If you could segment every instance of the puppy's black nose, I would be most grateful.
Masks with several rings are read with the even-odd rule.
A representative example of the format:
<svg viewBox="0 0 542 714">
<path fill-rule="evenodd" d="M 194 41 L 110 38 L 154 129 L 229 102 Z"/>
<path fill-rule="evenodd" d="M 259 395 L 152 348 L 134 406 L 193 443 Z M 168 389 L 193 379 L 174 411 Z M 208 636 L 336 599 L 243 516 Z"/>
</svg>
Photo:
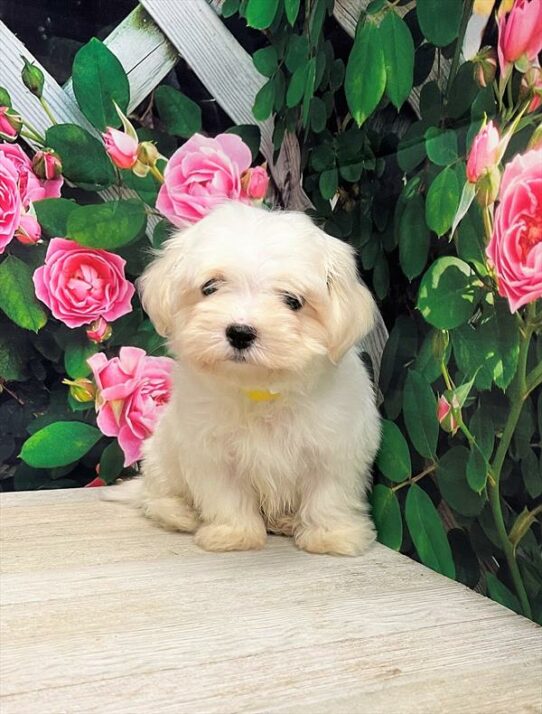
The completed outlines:
<svg viewBox="0 0 542 714">
<path fill-rule="evenodd" d="M 253 343 L 257 336 L 257 332 L 255 328 L 251 326 L 242 324 L 231 324 L 226 329 L 226 336 L 230 344 L 235 348 L 239 350 L 243 350 L 248 348 Z"/>
</svg>

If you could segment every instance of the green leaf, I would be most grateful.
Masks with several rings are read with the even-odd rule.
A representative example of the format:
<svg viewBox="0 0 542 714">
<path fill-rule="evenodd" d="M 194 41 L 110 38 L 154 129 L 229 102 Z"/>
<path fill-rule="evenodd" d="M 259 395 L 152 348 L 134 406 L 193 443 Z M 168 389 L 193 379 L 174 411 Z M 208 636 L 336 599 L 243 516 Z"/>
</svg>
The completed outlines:
<svg viewBox="0 0 542 714">
<path fill-rule="evenodd" d="M 327 200 L 331 199 L 336 193 L 338 186 L 338 172 L 336 168 L 332 168 L 324 171 L 320 174 L 319 181 L 319 187 L 322 197 Z"/>
<path fill-rule="evenodd" d="M 438 258 L 430 267 L 423 276 L 418 296 L 417 306 L 426 321 L 439 329 L 453 329 L 467 322 L 473 313 L 479 298 L 480 289 L 475 283 L 475 277 L 468 264 L 452 256 Z"/>
<path fill-rule="evenodd" d="M 521 469 L 523 481 L 528 494 L 533 499 L 537 499 L 542 493 L 542 456 L 538 460 L 534 451 L 531 449 L 526 453 L 521 460 Z"/>
<path fill-rule="evenodd" d="M 37 219 L 43 230 L 49 237 L 65 237 L 67 234 L 67 223 L 69 215 L 78 207 L 75 201 L 62 198 L 50 198 L 34 202 L 33 206 L 35 210 Z"/>
<path fill-rule="evenodd" d="M 475 492 L 480 494 L 485 489 L 488 473 L 488 465 L 483 455 L 475 446 L 471 446 L 468 458 L 466 470 L 466 477 L 469 487 Z"/>
<path fill-rule="evenodd" d="M 458 155 L 457 133 L 452 130 L 443 130 L 436 127 L 430 127 L 425 134 L 426 153 L 430 160 L 434 163 L 440 166 L 446 166 L 456 160 Z"/>
<path fill-rule="evenodd" d="M 467 481 L 466 472 L 467 463 L 469 458 L 469 450 L 461 445 L 451 449 L 444 454 L 440 460 L 437 470 L 437 477 L 439 488 L 444 499 L 449 506 L 459 513 L 466 516 L 478 516 L 483 508 L 485 499 L 471 489 Z"/>
<path fill-rule="evenodd" d="M 275 95 L 275 84 L 272 80 L 268 80 L 257 93 L 252 110 L 254 118 L 258 121 L 264 121 L 269 118 L 273 110 Z"/>
<path fill-rule="evenodd" d="M 426 204 L 426 220 L 429 227 L 436 232 L 439 237 L 448 231 L 451 227 L 459 205 L 460 195 L 460 189 L 457 176 L 453 168 L 445 167 L 432 182 L 427 195 Z"/>
<path fill-rule="evenodd" d="M 323 100 L 316 96 L 314 96 L 311 101 L 310 110 L 311 129 L 316 133 L 320 133 L 325 129 L 327 122 L 327 113 L 325 104 Z"/>
<path fill-rule="evenodd" d="M 257 50 L 252 57 L 253 63 L 257 70 L 263 75 L 267 77 L 271 77 L 277 69 L 278 63 L 278 54 L 276 48 L 271 45 L 270 46 Z"/>
<path fill-rule="evenodd" d="M 437 417 L 437 404 L 435 396 L 429 382 L 418 372 L 412 369 L 408 371 L 405 383 L 403 398 L 403 413 L 407 430 L 412 443 L 420 455 L 429 459 L 435 459 L 439 428 Z"/>
<path fill-rule="evenodd" d="M 408 434 L 417 452 L 428 459 L 435 459 L 439 428 L 437 417 L 437 401 L 429 383 L 421 374 L 413 369 L 409 369 L 407 375 L 403 395 L 403 413 Z"/>
<path fill-rule="evenodd" d="M 476 185 L 469 182 L 465 182 L 462 191 L 457 211 L 454 218 L 451 230 L 452 235 L 456 232 L 457 227 L 469 210 L 472 203 L 475 197 L 476 189 Z M 460 254 L 460 249 L 458 244 L 458 254 Z M 461 254 L 460 257 L 464 257 Z"/>
<path fill-rule="evenodd" d="M 356 35 L 352 49 L 347 63 L 344 88 L 349 109 L 358 126 L 361 126 L 377 106 L 384 92 L 386 85 L 386 69 L 382 41 L 382 34 L 372 20 L 367 19 Z"/>
<path fill-rule="evenodd" d="M 287 69 L 293 74 L 301 65 L 305 64 L 308 60 L 309 44 L 306 36 L 293 34 L 289 40 L 287 51 L 286 50 L 285 62 Z"/>
<path fill-rule="evenodd" d="M 497 300 L 493 310 L 480 324 L 475 327 L 468 325 L 463 325 L 452 334 L 454 353 L 458 366 L 469 378 L 476 375 L 475 381 L 479 389 L 490 389 L 493 381 L 499 388 L 504 390 L 509 386 L 516 372 L 519 355 L 519 331 L 516 317 L 511 314 L 505 301 Z"/>
<path fill-rule="evenodd" d="M 36 332 L 47 323 L 47 315 L 34 296 L 34 288 L 31 269 L 22 261 L 14 256 L 8 256 L 0 265 L 0 309 L 19 327 Z"/>
<path fill-rule="evenodd" d="M 308 75 L 308 63 L 304 63 L 296 69 L 291 78 L 288 87 L 286 97 L 286 104 L 288 108 L 294 107 L 300 103 L 304 95 L 307 75 Z"/>
<path fill-rule="evenodd" d="M 487 573 L 486 578 L 488 593 L 491 599 L 507 608 L 512 610 L 518 614 L 523 614 L 521 606 L 518 598 L 492 573 Z"/>
<path fill-rule="evenodd" d="M 159 116 L 164 125 L 166 131 L 171 134 L 185 138 L 189 138 L 194 134 L 201 130 L 202 122 L 201 110 L 198 104 L 178 90 L 166 85 L 161 85 L 155 91 L 154 97 Z"/>
<path fill-rule="evenodd" d="M 84 188 L 92 190 L 107 188 L 115 182 L 116 177 L 114 167 L 106 153 L 102 143 L 79 126 L 72 124 L 59 124 L 49 127 L 46 133 L 46 144 L 60 155 L 65 177 Z"/>
<path fill-rule="evenodd" d="M 221 14 L 223 18 L 227 19 L 237 13 L 238 13 L 240 4 L 240 0 L 225 0 L 221 7 Z"/>
<path fill-rule="evenodd" d="M 0 106 L 10 107 L 12 106 L 11 99 L 9 92 L 3 87 L 0 87 Z"/>
<path fill-rule="evenodd" d="M 387 259 L 383 252 L 380 253 L 375 263 L 373 271 L 373 285 L 376 296 L 379 300 L 383 300 L 387 295 L 389 288 L 389 268 Z"/>
<path fill-rule="evenodd" d="M 157 249 L 161 247 L 164 242 L 170 238 L 172 234 L 171 231 L 172 225 L 166 220 L 161 220 L 156 226 L 153 232 L 152 238 L 152 242 L 153 248 Z"/>
<path fill-rule="evenodd" d="M 61 421 L 53 423 L 34 433 L 23 445 L 20 456 L 24 462 L 35 468 L 53 468 L 70 464 L 76 461 L 86 454 L 103 436 L 97 428 L 85 423 L 73 421 Z"/>
<path fill-rule="evenodd" d="M 430 243 L 430 232 L 425 221 L 425 209 L 423 197 L 417 193 L 411 198 L 407 200 L 399 221 L 399 259 L 402 270 L 410 281 L 421 274 L 427 262 Z"/>
<path fill-rule="evenodd" d="M 455 578 L 456 572 L 451 549 L 439 514 L 428 495 L 418 486 L 414 484 L 408 490 L 405 508 L 405 517 L 409 532 L 421 562 L 432 569 L 450 578 Z"/>
<path fill-rule="evenodd" d="M 372 514 L 378 534 L 378 538 L 379 542 L 395 550 L 399 551 L 402 543 L 403 529 L 401 513 L 399 503 L 395 494 L 391 489 L 381 484 L 374 485 L 371 499 L 372 505 Z"/>
<path fill-rule="evenodd" d="M 459 0 L 417 0 L 416 7 L 417 16 L 419 25 L 426 39 L 432 44 L 441 47 L 448 45 L 457 37 L 461 18 L 463 3 Z"/>
<path fill-rule="evenodd" d="M 315 87 L 316 69 L 316 58 L 312 57 L 309 61 L 306 74 L 302 108 L 302 120 L 304 128 L 308 126 L 309 116 L 311 103 Z"/>
<path fill-rule="evenodd" d="M 260 150 L 261 136 L 260 126 L 244 124 L 242 125 L 235 125 L 226 130 L 226 133 L 237 134 L 251 150 L 253 161 L 256 161 Z"/>
<path fill-rule="evenodd" d="M 300 0 L 284 0 L 285 10 L 287 19 L 289 23 L 293 26 L 298 16 L 300 7 Z"/>
<path fill-rule="evenodd" d="M 382 422 L 382 438 L 380 448 L 377 456 L 376 463 L 382 474 L 392 481 L 399 483 L 405 480 L 411 476 L 411 461 L 407 443 L 400 430 L 394 422 L 384 419 Z"/>
<path fill-rule="evenodd" d="M 136 199 L 129 199 L 88 205 L 79 207 L 70 214 L 68 221 L 68 231 L 69 237 L 77 241 L 80 245 L 107 250 L 114 250 L 129 243 L 141 235 L 146 225 L 146 215 L 143 203 Z"/>
<path fill-rule="evenodd" d="M 7 325 L 3 324 L 0 329 L 0 379 L 7 381 L 22 381 L 28 378 L 28 371 L 27 366 L 31 347 L 24 334 L 13 325 Z"/>
<path fill-rule="evenodd" d="M 276 15 L 279 3 L 279 0 L 248 0 L 245 17 L 249 27 L 262 30 L 267 29 L 272 23 Z"/>
<path fill-rule="evenodd" d="M 457 581 L 462 583 L 473 589 L 478 583 L 480 579 L 480 565 L 471 543 L 469 536 L 465 531 L 458 528 L 454 528 L 448 532 L 448 539 L 451 546 L 455 564 Z"/>
<path fill-rule="evenodd" d="M 86 338 L 86 336 L 80 333 L 74 333 L 65 349 L 64 358 L 64 365 L 67 375 L 73 379 L 83 378 L 88 376 L 91 370 L 86 360 L 98 351 L 98 346 Z"/>
<path fill-rule="evenodd" d="M 123 470 L 124 462 L 124 455 L 116 439 L 103 450 L 100 460 L 100 465 L 99 476 L 108 484 L 113 483 Z"/>
<path fill-rule="evenodd" d="M 408 97 L 412 88 L 413 82 L 414 58 L 414 43 L 409 29 L 405 22 L 393 11 L 388 11 L 380 24 L 380 33 L 383 49 L 386 78 L 386 93 L 393 105 L 399 110 Z"/>
<path fill-rule="evenodd" d="M 121 122 L 115 107 L 115 102 L 123 113 L 127 112 L 130 96 L 130 90 L 128 78 L 121 64 L 114 54 L 98 39 L 92 38 L 88 43 L 79 49 L 75 56 L 72 70 L 73 90 L 79 106 L 86 118 L 99 130 L 103 131 L 108 127 L 118 127 Z"/>
<path fill-rule="evenodd" d="M 424 134 L 426 127 L 425 122 L 420 121 L 411 125 L 399 142 L 398 148 L 397 159 L 399 167 L 406 172 L 414 170 L 426 157 L 425 148 Z"/>
</svg>

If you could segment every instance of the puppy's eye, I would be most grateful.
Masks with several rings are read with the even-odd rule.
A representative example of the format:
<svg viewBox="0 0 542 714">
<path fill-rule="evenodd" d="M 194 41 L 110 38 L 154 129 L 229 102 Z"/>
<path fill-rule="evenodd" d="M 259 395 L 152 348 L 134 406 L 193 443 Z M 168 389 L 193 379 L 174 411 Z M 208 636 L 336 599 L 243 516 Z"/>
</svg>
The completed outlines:
<svg viewBox="0 0 542 714">
<path fill-rule="evenodd" d="M 302 297 L 298 297 L 290 293 L 283 293 L 283 300 L 286 305 L 293 311 L 299 311 L 303 306 L 305 301 Z"/>
<path fill-rule="evenodd" d="M 216 279 L 212 279 L 204 283 L 201 287 L 201 293 L 205 296 L 211 295 L 217 291 L 220 285 L 220 281 Z"/>
</svg>

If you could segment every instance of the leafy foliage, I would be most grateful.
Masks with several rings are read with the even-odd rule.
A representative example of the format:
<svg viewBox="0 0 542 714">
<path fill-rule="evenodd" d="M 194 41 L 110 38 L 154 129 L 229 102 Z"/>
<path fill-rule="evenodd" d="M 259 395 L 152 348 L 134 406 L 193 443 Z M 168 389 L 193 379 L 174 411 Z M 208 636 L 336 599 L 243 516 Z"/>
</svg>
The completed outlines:
<svg viewBox="0 0 542 714">
<path fill-rule="evenodd" d="M 288 132 L 298 135 L 304 188 L 322 228 L 358 249 L 361 274 L 378 298 L 391 333 L 380 365 L 379 388 L 382 396 L 383 442 L 376 463 L 372 506 L 380 541 L 536 620 L 542 621 L 541 503 L 542 479 L 541 309 L 538 302 L 514 314 L 499 293 L 486 254 L 488 211 L 480 205 L 477 186 L 467 181 L 465 159 L 485 116 L 509 127 L 522 106 L 520 74 L 516 70 L 508 87 L 478 86 L 480 58 L 465 63 L 460 52 L 472 4 L 454 0 L 417 0 L 416 4 L 376 0 L 364 6 L 352 41 L 335 24 L 333 0 L 224 0 L 222 17 L 252 29 L 239 34 L 263 80 L 252 107 L 255 123 L 274 118 L 273 143 L 277 155 Z M 88 403 L 76 403 L 61 378 L 86 378 L 85 359 L 93 349 L 84 336 L 47 317 L 33 297 L 30 274 L 44 261 L 40 248 L 15 245 L 0 263 L 0 418 L 0 455 L 8 467 L 9 487 L 17 489 L 84 485 L 94 476 L 97 463 L 107 484 L 126 472 L 117 442 L 96 433 L 94 412 Z M 49 128 L 44 142 L 61 156 L 64 176 L 75 186 L 61 198 L 36 201 L 34 208 L 45 239 L 67 235 L 87 246 L 116 251 L 125 259 L 128 278 L 136 279 L 149 257 L 148 247 L 158 247 L 169 236 L 169 223 L 161 220 L 146 236 L 147 214 L 153 210 L 158 186 L 151 174 L 144 178 L 114 168 L 101 141 L 83 127 L 63 123 Z M 121 66 L 103 44 L 95 40 L 80 50 L 74 65 L 74 93 L 86 118 L 99 130 L 120 124 L 114 101 L 123 112 L 128 108 L 127 81 Z M 192 133 L 206 129 L 206 109 L 199 97 L 165 84 L 154 93 L 154 106 L 134 112 L 140 137 L 155 140 L 166 158 Z M 158 355 L 164 348 L 135 298 L 133 312 L 117 320 L 107 350 L 133 344 Z M 504 161 L 525 150 L 540 119 L 540 110 L 524 111 Z M 94 192 L 122 183 L 134 189 L 136 197 L 100 203 Z M 258 126 L 246 125 L 226 129 L 242 136 L 256 157 L 261 139 Z M 485 38 L 495 44 L 496 18 L 491 16 Z M 440 424 L 437 415 L 444 404 L 451 408 Z M 0 90 L 0 103 L 10 106 L 10 98 Z M 64 446 L 55 452 L 51 435 Z"/>
</svg>

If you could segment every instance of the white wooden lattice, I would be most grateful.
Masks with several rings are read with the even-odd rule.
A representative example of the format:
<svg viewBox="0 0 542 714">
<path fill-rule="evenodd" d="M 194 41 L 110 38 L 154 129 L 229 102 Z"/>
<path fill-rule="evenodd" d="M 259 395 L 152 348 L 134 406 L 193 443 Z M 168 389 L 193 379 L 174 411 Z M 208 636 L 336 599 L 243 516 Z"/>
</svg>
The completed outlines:
<svg viewBox="0 0 542 714">
<path fill-rule="evenodd" d="M 252 107 L 257 93 L 266 80 L 255 68 L 249 55 L 223 24 L 219 16 L 222 0 L 192 0 L 188 2 L 176 0 L 141 0 L 140 5 L 106 38 L 105 43 L 118 57 L 128 76 L 131 92 L 130 111 L 140 104 L 174 66 L 181 55 L 215 99 L 236 124 L 259 124 L 261 132 L 261 150 L 268 163 L 275 182 L 288 207 L 303 210 L 311 205 L 301 186 L 299 147 L 295 135 L 286 135 L 278 160 L 273 162 L 272 121 L 256 122 L 252 114 Z M 21 83 L 22 55 L 38 63 L 13 33 L 0 20 L 0 43 L 3 69 L 2 84 L 9 92 L 17 109 L 43 133 L 51 124 L 38 102 Z M 59 121 L 79 124 L 95 135 L 95 130 L 81 113 L 73 97 L 71 81 L 63 89 L 42 66 L 45 76 L 48 102 Z M 356 19 L 369 0 L 336 0 L 335 16 L 348 33 L 353 35 Z M 382 351 L 387 338 L 387 330 L 379 314 L 377 324 L 363 345 L 378 373 Z M 107 189 L 100 194 L 106 199 L 118 195 Z M 155 220 L 149 220 L 149 232 L 153 227 Z"/>
</svg>

